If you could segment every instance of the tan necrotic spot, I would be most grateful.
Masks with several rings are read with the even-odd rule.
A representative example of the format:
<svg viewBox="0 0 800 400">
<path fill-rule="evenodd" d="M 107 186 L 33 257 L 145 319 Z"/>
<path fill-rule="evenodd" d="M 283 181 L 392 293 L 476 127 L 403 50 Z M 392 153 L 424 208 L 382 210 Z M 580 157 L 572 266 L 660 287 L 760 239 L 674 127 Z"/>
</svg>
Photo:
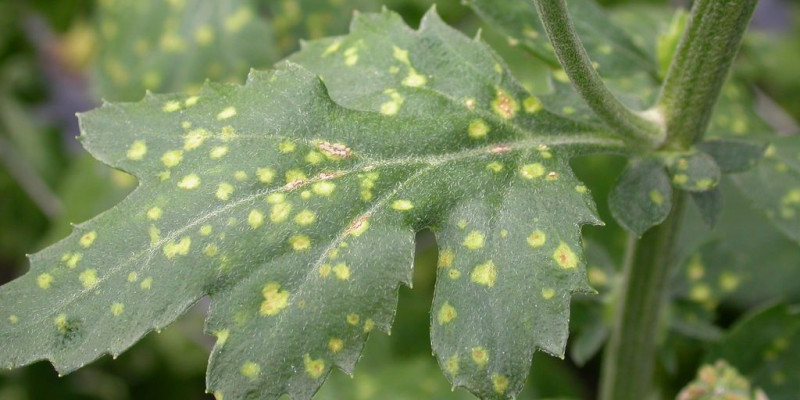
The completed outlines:
<svg viewBox="0 0 800 400">
<path fill-rule="evenodd" d="M 345 233 L 349 235 L 357 237 L 364 233 L 369 227 L 369 221 L 367 216 L 362 216 L 354 221 L 346 228 Z"/>
<path fill-rule="evenodd" d="M 578 258 L 569 246 L 565 242 L 560 242 L 553 254 L 553 258 L 560 267 L 566 269 L 573 269 L 577 267 L 578 263 Z"/>
<path fill-rule="evenodd" d="M 336 159 L 340 159 L 349 158 L 351 155 L 351 149 L 345 145 L 341 143 L 331 143 L 326 141 L 318 144 L 317 148 L 330 158 Z"/>
<path fill-rule="evenodd" d="M 347 323 L 351 325 L 358 325 L 360 319 L 358 315 L 356 314 L 348 314 L 346 318 Z"/>
</svg>

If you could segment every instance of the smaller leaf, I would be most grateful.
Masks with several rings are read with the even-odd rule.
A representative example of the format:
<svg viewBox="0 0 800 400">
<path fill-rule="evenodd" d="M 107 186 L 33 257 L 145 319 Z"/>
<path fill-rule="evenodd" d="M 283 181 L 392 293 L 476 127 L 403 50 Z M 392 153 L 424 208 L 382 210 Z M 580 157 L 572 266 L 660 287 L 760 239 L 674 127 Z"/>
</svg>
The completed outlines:
<svg viewBox="0 0 800 400">
<path fill-rule="evenodd" d="M 716 187 L 719 183 L 721 172 L 714 160 L 710 155 L 701 152 L 693 151 L 694 152 L 668 154 L 664 158 L 672 183 L 675 188 L 693 192 L 704 192 Z"/>
<path fill-rule="evenodd" d="M 766 396 L 760 389 L 752 390 L 749 381 L 741 375 L 738 371 L 723 360 L 718 360 L 712 365 L 708 364 L 702 365 L 698 372 L 697 378 L 681 391 L 676 399 L 681 400 L 709 400 L 726 399 L 749 400 L 767 400 Z"/>
<path fill-rule="evenodd" d="M 669 177 L 658 159 L 632 159 L 620 177 L 616 185 L 609 196 L 609 205 L 612 215 L 624 228 L 637 236 L 641 235 L 650 228 L 663 222 L 669 214 L 672 204 L 672 188 Z"/>
<path fill-rule="evenodd" d="M 718 187 L 711 190 L 703 192 L 690 192 L 693 202 L 697 207 L 704 222 L 711 228 L 713 228 L 722 209 L 723 205 L 723 199 L 722 194 Z"/>
<path fill-rule="evenodd" d="M 721 140 L 712 140 L 701 143 L 697 145 L 698 149 L 712 157 L 723 173 L 737 173 L 747 171 L 755 167 L 764 154 L 765 144 L 749 141 L 733 139 L 723 139 Z"/>
</svg>

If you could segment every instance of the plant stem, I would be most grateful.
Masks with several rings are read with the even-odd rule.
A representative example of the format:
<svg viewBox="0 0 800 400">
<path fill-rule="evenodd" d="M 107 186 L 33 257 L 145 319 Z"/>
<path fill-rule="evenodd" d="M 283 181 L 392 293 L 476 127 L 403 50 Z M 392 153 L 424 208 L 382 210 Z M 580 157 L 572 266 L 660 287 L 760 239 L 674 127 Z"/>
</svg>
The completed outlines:
<svg viewBox="0 0 800 400">
<path fill-rule="evenodd" d="M 744 34 L 758 0 L 695 0 L 689 20 L 668 71 L 657 105 L 665 119 L 667 134 L 667 147 L 671 148 L 684 149 L 701 139 L 705 132 L 722 87 L 740 47 Z"/>
<path fill-rule="evenodd" d="M 623 272 L 624 281 L 615 313 L 611 336 L 604 351 L 600 392 L 600 400 L 639 400 L 649 398 L 651 390 L 655 364 L 655 357 L 661 310 L 665 297 L 670 268 L 674 262 L 674 243 L 677 236 L 686 194 L 676 193 L 673 197 L 673 208 L 671 214 L 664 223 L 649 230 L 638 241 L 634 236 L 629 237 Z"/>
<path fill-rule="evenodd" d="M 638 113 L 628 108 L 616 98 L 605 85 L 593 66 L 575 30 L 564 0 L 535 0 L 535 4 L 549 39 L 554 48 L 557 58 L 576 90 L 596 115 L 600 118 L 620 136 L 634 146 L 639 148 L 646 147 L 654 148 L 662 144 L 665 138 L 665 133 L 661 126 L 653 120 L 645 118 L 644 114 Z"/>
</svg>

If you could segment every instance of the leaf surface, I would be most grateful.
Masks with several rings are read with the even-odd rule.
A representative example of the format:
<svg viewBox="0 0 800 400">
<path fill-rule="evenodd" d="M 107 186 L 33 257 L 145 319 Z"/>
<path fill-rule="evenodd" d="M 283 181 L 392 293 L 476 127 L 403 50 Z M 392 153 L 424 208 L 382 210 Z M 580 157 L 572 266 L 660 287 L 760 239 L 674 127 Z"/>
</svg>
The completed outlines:
<svg viewBox="0 0 800 400">
<path fill-rule="evenodd" d="M 625 229 L 639 237 L 650 228 L 663 222 L 667 217 L 672 207 L 672 187 L 666 171 L 660 160 L 652 158 L 632 159 L 629 164 L 623 172 L 609 196 L 609 205 L 612 215 Z"/>
<path fill-rule="evenodd" d="M 510 398 L 520 391 L 536 348 L 563 357 L 571 293 L 588 292 L 580 242 L 580 225 L 598 222 L 587 189 L 573 176 L 567 161 L 575 154 L 620 148 L 620 142 L 536 107 L 498 59 L 482 42 L 463 37 L 430 12 L 417 32 L 407 27 L 395 13 L 358 16 L 349 36 L 312 42 L 295 59 L 325 79 L 290 61 L 277 71 L 253 72 L 245 86 L 208 85 L 197 95 L 151 95 L 139 103 L 109 104 L 81 116 L 84 145 L 96 158 L 138 176 L 141 186 L 115 208 L 86 223 L 65 240 L 31 257 L 32 272 L 0 289 L 0 365 L 17 366 L 47 357 L 62 372 L 70 372 L 104 353 L 119 354 L 148 331 L 164 327 L 205 294 L 213 301 L 206 329 L 218 338 L 209 363 L 208 389 L 228 398 L 276 398 L 285 393 L 296 399 L 310 398 L 334 365 L 351 373 L 370 330 L 390 330 L 399 283 L 410 283 L 414 232 L 432 226 L 438 235 L 441 258 L 432 317 L 434 349 L 450 380 L 485 398 Z"/>
</svg>

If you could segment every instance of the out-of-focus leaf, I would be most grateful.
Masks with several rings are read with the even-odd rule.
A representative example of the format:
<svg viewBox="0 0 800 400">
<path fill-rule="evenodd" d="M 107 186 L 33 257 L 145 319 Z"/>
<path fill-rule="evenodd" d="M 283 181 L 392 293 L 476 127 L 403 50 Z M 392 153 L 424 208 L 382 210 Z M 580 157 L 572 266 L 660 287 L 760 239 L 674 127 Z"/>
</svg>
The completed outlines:
<svg viewBox="0 0 800 400">
<path fill-rule="evenodd" d="M 682 390 L 676 400 L 768 400 L 760 389 L 753 390 L 749 381 L 741 375 L 738 371 L 723 360 L 718 360 L 713 365 L 709 364 L 702 365 L 697 374 L 697 378 Z"/>
<path fill-rule="evenodd" d="M 763 157 L 765 148 L 766 147 L 763 143 L 732 139 L 714 139 L 697 144 L 698 149 L 712 157 L 723 173 L 736 173 L 748 171 L 758 164 L 759 160 Z"/>
<path fill-rule="evenodd" d="M 732 329 L 728 336 L 721 342 L 712 348 L 706 356 L 706 361 L 724 359 L 748 378 L 753 385 L 762 387 L 771 400 L 792 400 L 800 397 L 800 387 L 796 383 L 800 381 L 800 371 L 797 367 L 800 363 L 800 316 L 796 307 L 780 304 L 760 310 L 742 318 Z"/>
<path fill-rule="evenodd" d="M 270 30 L 251 0 L 221 0 L 215 1 L 193 0 L 168 1 L 164 0 L 139 0 L 135 1 L 100 1 L 96 21 L 99 50 L 95 70 L 96 89 L 100 96 L 109 100 L 139 100 L 147 89 L 156 92 L 197 91 L 206 79 L 217 81 L 242 82 L 249 68 L 267 67 L 276 59 L 276 53 Z"/>
<path fill-rule="evenodd" d="M 723 198 L 722 193 L 717 187 L 711 190 L 703 192 L 690 192 L 692 199 L 705 223 L 709 226 L 713 228 L 723 207 Z"/>
<path fill-rule="evenodd" d="M 650 228 L 663 222 L 668 216 L 672 206 L 672 185 L 663 165 L 658 159 L 649 158 L 645 159 L 631 160 L 628 166 L 623 172 L 609 197 L 609 206 L 616 221 L 634 235 L 640 236 Z"/>
</svg>

